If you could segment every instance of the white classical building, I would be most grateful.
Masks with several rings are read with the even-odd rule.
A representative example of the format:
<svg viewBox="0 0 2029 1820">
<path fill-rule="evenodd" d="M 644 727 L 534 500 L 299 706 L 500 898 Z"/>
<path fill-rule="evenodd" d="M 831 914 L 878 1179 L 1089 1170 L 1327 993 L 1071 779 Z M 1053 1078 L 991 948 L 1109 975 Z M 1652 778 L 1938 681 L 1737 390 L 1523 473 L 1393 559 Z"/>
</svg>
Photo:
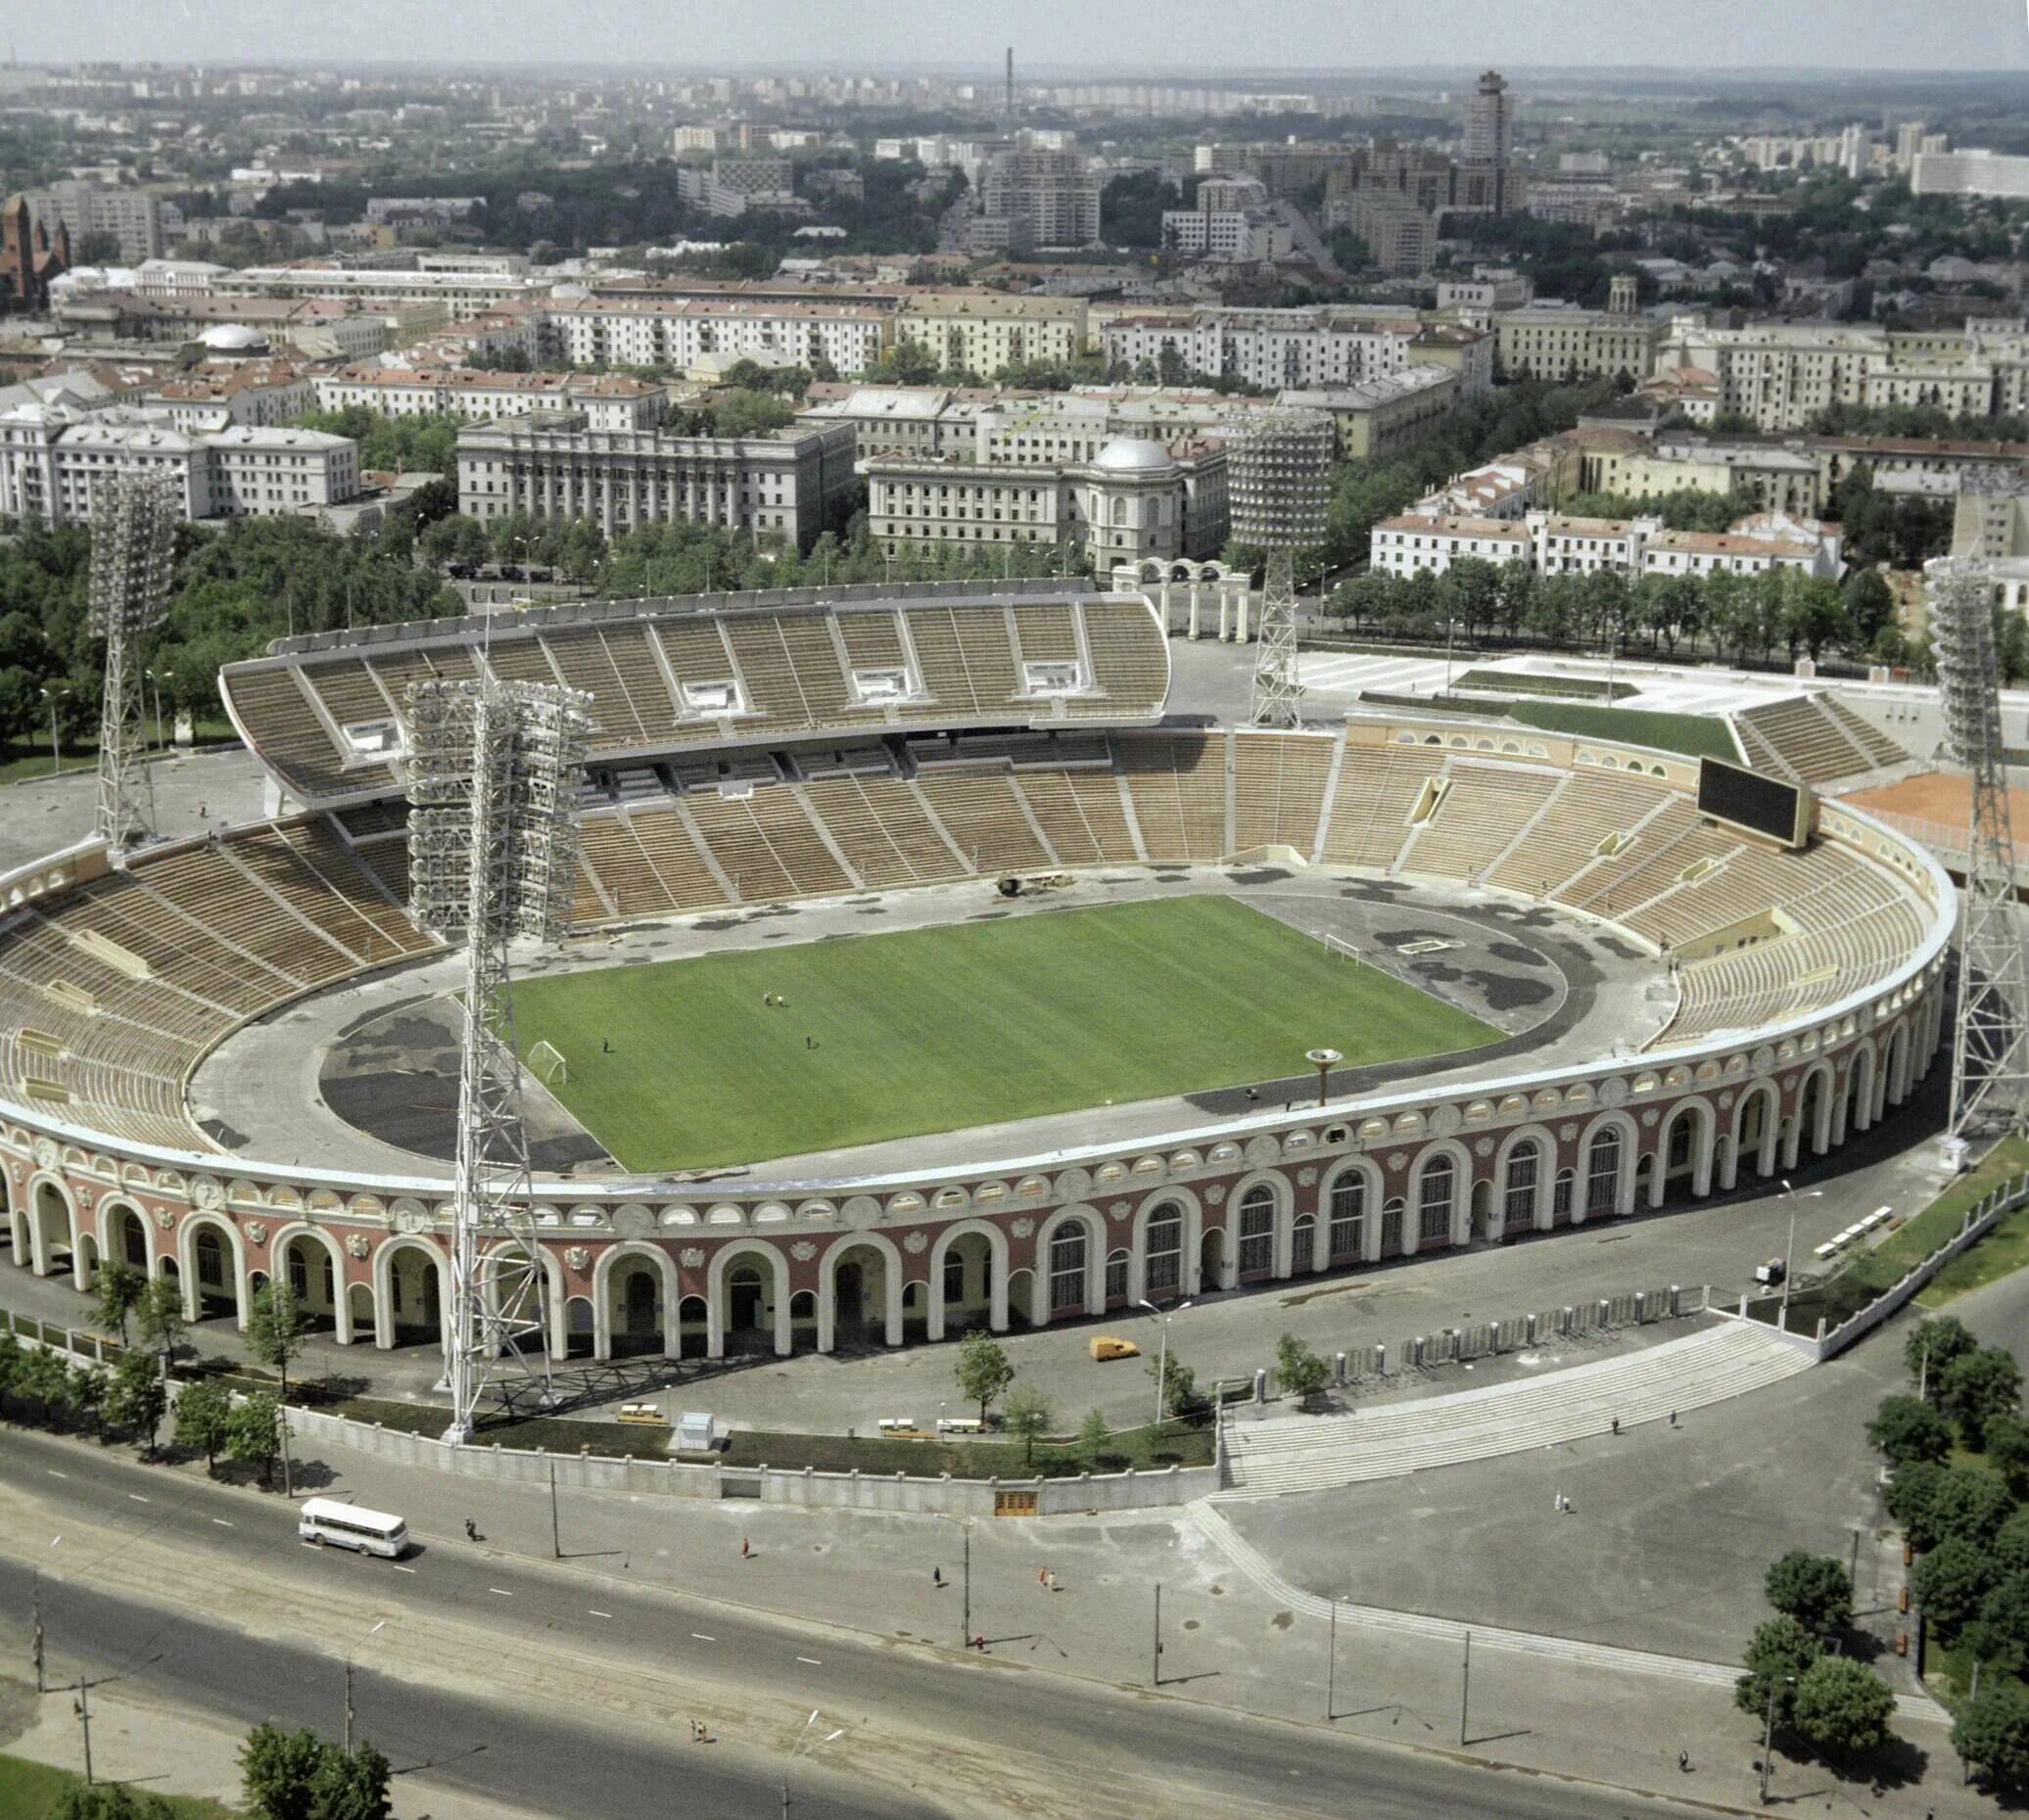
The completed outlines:
<svg viewBox="0 0 2029 1820">
<path fill-rule="evenodd" d="M 583 411 L 591 430 L 651 430 L 662 421 L 668 395 L 665 388 L 629 374 L 495 371 L 470 367 L 409 369 L 366 363 L 316 374 L 311 381 L 317 409 L 335 410 L 357 404 L 389 416 L 447 415 L 472 421 L 517 416 L 539 409 L 568 408 Z"/>
<path fill-rule="evenodd" d="M 1157 369 L 1179 362 L 1188 373 L 1234 378 L 1268 388 L 1311 388 L 1355 385 L 1404 368 L 1418 358 L 1413 347 L 1422 327 L 1415 318 L 1388 321 L 1334 308 L 1255 309 L 1211 308 L 1190 311 L 1141 311 L 1115 316 L 1105 324 L 1102 343 L 1109 367 L 1132 367 L 1145 360 Z"/>
<path fill-rule="evenodd" d="M 825 360 L 842 374 L 860 373 L 879 359 L 890 331 L 890 311 L 870 303 L 755 298 L 673 300 L 594 297 L 576 300 L 554 300 L 542 306 L 538 319 L 538 340 L 543 359 L 579 366 L 650 365 L 686 369 L 704 354 L 787 358 L 806 367 Z"/>
</svg>

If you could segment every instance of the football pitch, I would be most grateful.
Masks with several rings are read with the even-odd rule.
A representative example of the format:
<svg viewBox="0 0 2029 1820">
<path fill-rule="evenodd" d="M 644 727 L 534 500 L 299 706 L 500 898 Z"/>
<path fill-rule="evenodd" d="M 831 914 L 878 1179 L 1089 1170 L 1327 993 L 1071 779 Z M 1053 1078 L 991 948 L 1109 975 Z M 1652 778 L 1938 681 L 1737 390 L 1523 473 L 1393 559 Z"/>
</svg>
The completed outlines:
<svg viewBox="0 0 2029 1820">
<path fill-rule="evenodd" d="M 522 1052 L 546 1040 L 566 1058 L 568 1076 L 550 1087 L 569 1111 L 628 1171 L 647 1173 L 755 1160 L 1304 1074 L 1304 1050 L 1331 1046 L 1353 1066 L 1467 1050 L 1498 1039 L 1498 1030 L 1228 897 L 1201 895 L 563 974 L 517 983 L 513 1004 Z"/>
</svg>

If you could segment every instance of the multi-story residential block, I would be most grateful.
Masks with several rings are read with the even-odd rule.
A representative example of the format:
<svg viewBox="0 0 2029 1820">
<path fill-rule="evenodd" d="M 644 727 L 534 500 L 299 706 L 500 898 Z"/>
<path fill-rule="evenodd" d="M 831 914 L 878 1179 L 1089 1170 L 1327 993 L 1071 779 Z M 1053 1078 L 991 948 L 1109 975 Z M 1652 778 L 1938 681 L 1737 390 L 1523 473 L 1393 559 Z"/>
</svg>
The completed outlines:
<svg viewBox="0 0 2029 1820">
<path fill-rule="evenodd" d="M 1438 216 L 1423 208 L 1407 193 L 1392 189 L 1365 187 L 1348 192 L 1342 211 L 1344 224 L 1365 241 L 1375 263 L 1385 272 L 1409 276 L 1429 268 L 1437 252 Z"/>
<path fill-rule="evenodd" d="M 892 312 L 871 303 L 749 298 L 728 301 L 593 298 L 575 301 L 554 300 L 542 306 L 537 325 L 541 358 L 571 366 L 655 365 L 686 370 L 704 353 L 786 360 L 809 367 L 826 361 L 840 373 L 860 373 L 875 362 L 887 344 Z"/>
<path fill-rule="evenodd" d="M 152 257 L 134 265 L 134 290 L 139 296 L 181 300 L 212 295 L 215 280 L 230 268 L 205 261 L 168 259 Z"/>
<path fill-rule="evenodd" d="M 1083 299 L 1008 294 L 985 289 L 914 290 L 906 294 L 893 319 L 893 339 L 919 343 L 933 352 L 944 367 L 990 377 L 1008 365 L 1025 362 L 1070 363 L 1085 351 L 1087 306 Z"/>
<path fill-rule="evenodd" d="M 1411 345 L 1421 326 L 1414 317 L 1390 322 L 1327 307 L 1254 310 L 1218 308 L 1190 311 L 1141 311 L 1109 319 L 1102 337 L 1109 368 L 1130 368 L 1145 360 L 1159 371 L 1180 368 L 1183 374 L 1237 378 L 1259 386 L 1307 388 L 1358 384 L 1411 363 Z"/>
<path fill-rule="evenodd" d="M 1083 156 L 1074 152 L 1018 149 L 999 152 L 986 161 L 978 175 L 979 211 L 967 229 L 974 251 L 1011 251 L 1022 254 L 1039 247 L 1082 247 L 1097 243 L 1100 237 L 1100 182 Z"/>
<path fill-rule="evenodd" d="M 1458 372 L 1440 365 L 1408 366 L 1355 386 L 1313 390 L 1285 390 L 1276 402 L 1325 412 L 1334 420 L 1340 455 L 1349 459 L 1363 459 L 1392 452 L 1425 435 L 1457 405 L 1461 393 Z"/>
<path fill-rule="evenodd" d="M 1528 527 L 1512 519 L 1445 513 L 1431 516 L 1411 513 L 1378 521 L 1370 532 L 1370 568 L 1402 578 L 1425 568 L 1442 574 L 1460 559 L 1471 558 L 1499 565 L 1531 562 L 1532 540 Z"/>
<path fill-rule="evenodd" d="M 1666 327 L 1661 321 L 1632 312 L 1583 309 L 1568 305 L 1538 303 L 1511 310 L 1496 310 L 1493 317 L 1497 360 L 1504 374 L 1562 380 L 1623 373 L 1639 382 L 1654 369 Z"/>
<path fill-rule="evenodd" d="M 258 359 L 211 360 L 166 377 L 144 391 L 141 402 L 162 407 L 175 427 L 184 431 L 210 427 L 222 415 L 227 425 L 270 428 L 287 424 L 316 405 L 309 370 L 291 360 Z"/>
<path fill-rule="evenodd" d="M 1945 151 L 1941 149 L 1916 153 L 1910 162 L 1911 188 L 1915 195 L 1990 196 L 2018 200 L 2029 199 L 2029 157 L 2009 156 L 1983 150 Z"/>
<path fill-rule="evenodd" d="M 1467 98 L 1459 163 L 1458 194 L 1453 199 L 1454 209 L 1500 213 L 1509 210 L 1508 162 L 1512 132 L 1512 104 L 1504 78 L 1495 70 L 1483 72 L 1473 93 Z"/>
<path fill-rule="evenodd" d="M 662 421 L 669 395 L 664 387 L 629 374 L 495 371 L 473 367 L 407 369 L 366 364 L 318 373 L 309 381 L 317 409 L 334 410 L 356 404 L 390 416 L 444 415 L 474 421 L 519 416 L 538 410 L 571 409 L 583 412 L 591 430 L 652 430 Z"/>
<path fill-rule="evenodd" d="M 59 224 L 67 229 L 73 248 L 89 234 L 112 234 L 119 243 L 118 264 L 130 266 L 159 257 L 164 251 L 163 203 L 157 195 L 144 190 L 113 187 L 77 179 L 63 179 L 27 196 L 34 219 L 53 233 Z"/>
<path fill-rule="evenodd" d="M 434 300 L 445 304 L 450 320 L 459 321 L 495 310 L 503 304 L 546 296 L 548 284 L 524 273 L 486 271 L 444 271 L 362 269 L 308 263 L 285 266 L 252 267 L 220 275 L 212 287 L 218 297 L 297 298 L 334 302 L 373 299 Z"/>
<path fill-rule="evenodd" d="M 459 511 L 482 520 L 519 511 L 556 519 L 590 518 L 611 537 L 644 524 L 677 521 L 717 525 L 807 549 L 823 532 L 840 524 L 854 491 L 854 447 L 851 427 L 799 424 L 770 436 L 737 439 L 676 437 L 657 431 L 595 431 L 581 410 L 536 412 L 462 430 L 457 443 Z"/>
</svg>

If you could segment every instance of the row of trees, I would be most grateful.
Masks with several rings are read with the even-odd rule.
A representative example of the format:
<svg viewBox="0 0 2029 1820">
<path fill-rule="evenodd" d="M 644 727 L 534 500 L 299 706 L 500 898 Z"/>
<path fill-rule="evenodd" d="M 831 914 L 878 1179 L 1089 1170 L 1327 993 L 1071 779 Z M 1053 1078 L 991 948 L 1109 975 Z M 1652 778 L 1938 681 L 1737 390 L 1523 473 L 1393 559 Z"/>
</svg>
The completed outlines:
<svg viewBox="0 0 2029 1820">
<path fill-rule="evenodd" d="M 1024 1443 L 1024 1461 L 1032 1463 L 1034 1443 L 1053 1429 L 1058 1417 L 1045 1395 L 1033 1385 L 1016 1384 L 1017 1370 L 1003 1347 L 986 1330 L 974 1329 L 962 1337 L 954 1363 L 954 1377 L 961 1395 L 978 1406 L 980 1422 L 986 1422 L 991 1405 L 1001 1403 L 1001 1428 Z M 1198 1387 L 1195 1371 L 1173 1353 L 1147 1362 L 1147 1374 L 1157 1383 L 1165 1420 L 1192 1420 L 1201 1416 L 1208 1402 Z M 1113 1431 L 1104 1413 L 1096 1408 L 1086 1414 L 1075 1438 L 1095 1464 L 1109 1465 L 1106 1447 Z"/>
<path fill-rule="evenodd" d="M 392 1813 L 390 1761 L 367 1741 L 350 1750 L 304 1728 L 291 1733 L 263 1720 L 245 1740 L 238 1755 L 247 1813 L 255 1820 L 385 1820 Z M 118 1783 L 75 1784 L 59 1797 L 47 1820 L 174 1820 L 179 1809 L 162 1796 Z"/>
</svg>

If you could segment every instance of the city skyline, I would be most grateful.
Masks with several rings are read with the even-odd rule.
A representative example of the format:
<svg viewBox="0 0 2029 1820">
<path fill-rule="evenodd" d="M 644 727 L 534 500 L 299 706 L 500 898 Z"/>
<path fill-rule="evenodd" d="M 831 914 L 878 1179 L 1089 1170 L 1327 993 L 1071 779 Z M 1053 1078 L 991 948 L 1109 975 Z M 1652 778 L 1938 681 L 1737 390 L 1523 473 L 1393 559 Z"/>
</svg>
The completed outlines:
<svg viewBox="0 0 2029 1820">
<path fill-rule="evenodd" d="M 445 0 L 421 16 L 392 0 L 363 0 L 341 17 L 308 16 L 276 0 L 166 9 L 138 0 L 88 0 L 63 16 L 24 21 L 11 36 L 14 55 L 24 62 L 93 61 L 115 46 L 125 61 L 459 63 L 495 68 L 558 69 L 558 44 L 570 45 L 569 68 L 623 64 L 650 71 L 740 65 L 833 69 L 873 66 L 997 70 L 1005 45 L 1014 42 L 1018 70 L 1223 78 L 1240 69 L 1344 75 L 1396 70 L 1434 72 L 1488 62 L 1519 70 L 1697 69 L 1719 72 L 1780 69 L 1797 71 L 1909 70 L 1908 11 L 1885 0 L 1814 0 L 1776 12 L 1746 0 L 1712 0 L 1693 30 L 1665 0 L 1630 0 L 1574 29 L 1539 2 L 1432 35 L 1425 11 L 1397 5 L 1348 9 L 1319 0 L 1294 0 L 1271 16 L 1237 20 L 1230 9 L 1202 0 L 1173 0 L 1164 9 L 1164 48 L 1151 55 L 1144 21 L 1095 13 L 1062 0 L 1037 0 L 1016 23 L 979 11 L 960 14 L 917 0 L 850 16 L 809 0 L 762 0 L 723 18 L 697 12 L 684 19 L 682 44 L 663 45 L 665 15 L 635 0 L 508 0 L 482 8 L 466 0 Z M 1929 10 L 1923 52 L 1927 70 L 1953 72 L 2029 70 L 2029 33 L 2014 0 L 1949 0 Z"/>
</svg>

